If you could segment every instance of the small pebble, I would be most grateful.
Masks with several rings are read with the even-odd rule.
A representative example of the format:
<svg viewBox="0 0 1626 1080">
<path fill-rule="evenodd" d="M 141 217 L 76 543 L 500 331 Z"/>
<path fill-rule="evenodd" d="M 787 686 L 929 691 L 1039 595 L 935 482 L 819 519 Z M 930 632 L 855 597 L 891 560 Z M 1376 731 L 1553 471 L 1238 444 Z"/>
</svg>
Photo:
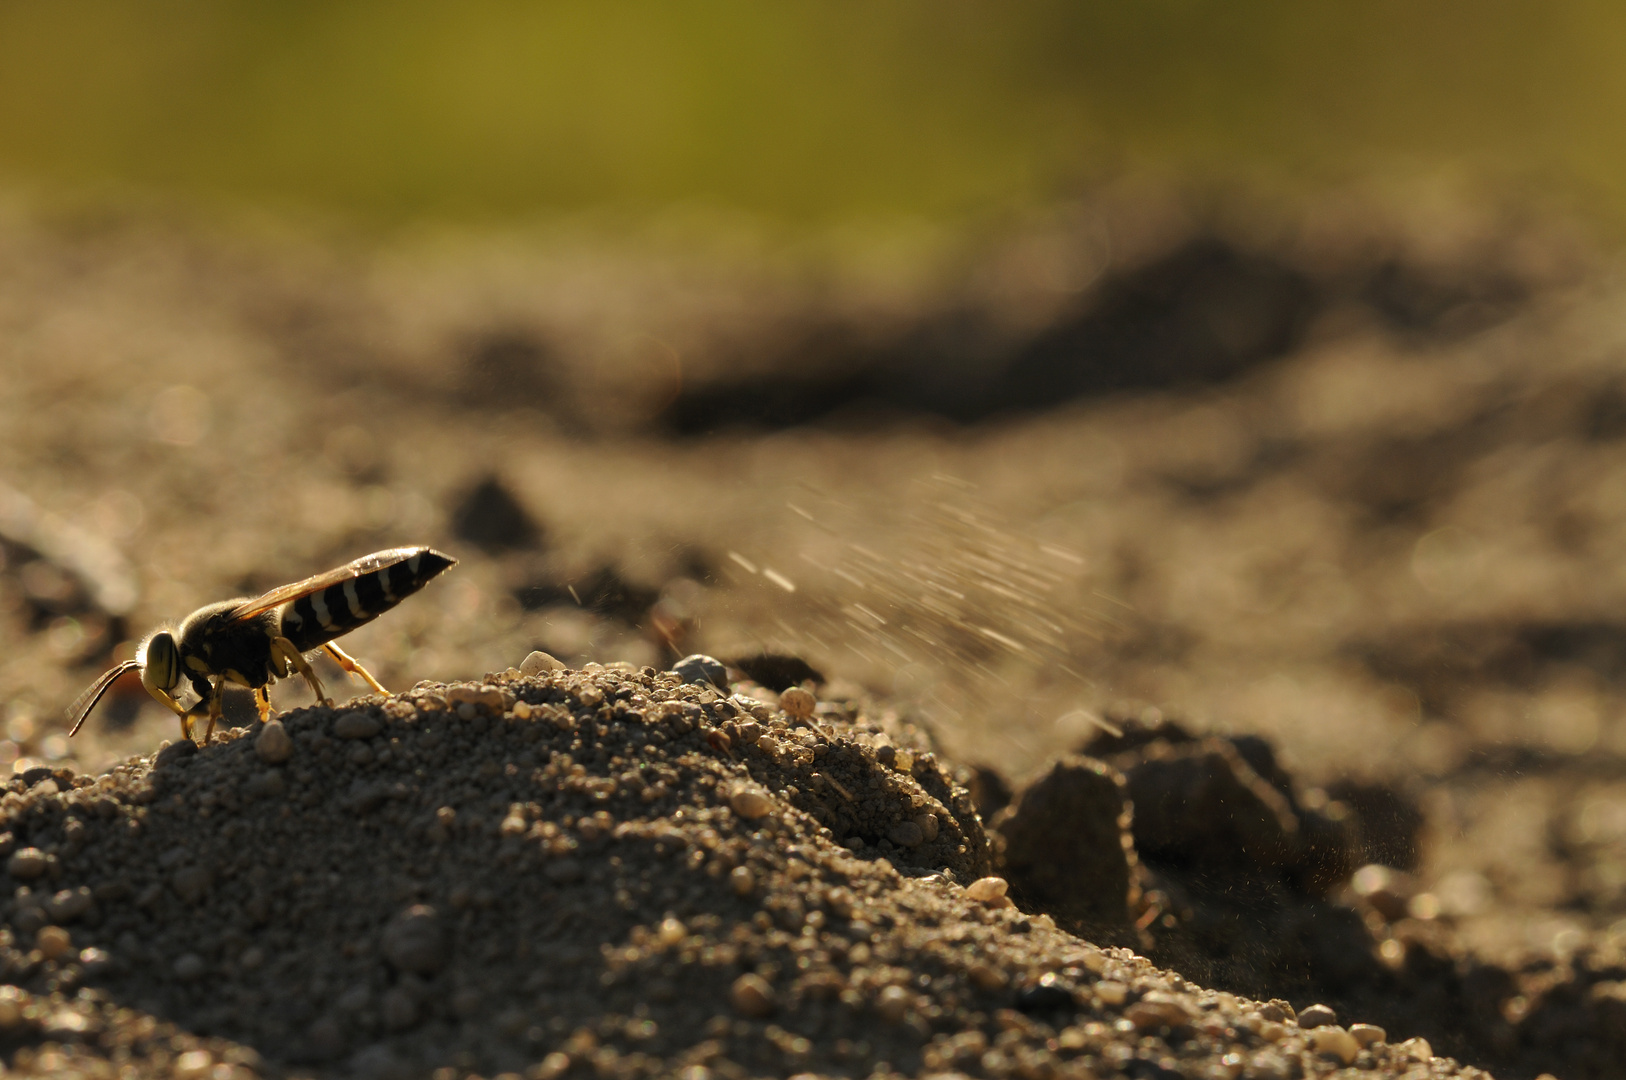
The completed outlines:
<svg viewBox="0 0 1626 1080">
<path fill-rule="evenodd" d="M 377 718 L 365 712 L 351 711 L 342 714 L 335 719 L 333 726 L 333 732 L 336 737 L 343 739 L 362 739 L 374 737 L 382 730 L 382 724 Z"/>
<path fill-rule="evenodd" d="M 1103 980 L 1095 984 L 1094 991 L 1097 998 L 1105 1005 L 1112 1007 L 1122 1006 L 1127 998 L 1128 988 L 1124 983 L 1114 980 Z"/>
<path fill-rule="evenodd" d="M 770 812 L 773 804 L 767 794 L 757 787 L 742 786 L 735 789 L 729 797 L 729 803 L 732 810 L 741 817 L 750 820 L 760 819 Z"/>
<path fill-rule="evenodd" d="M 1312 1004 L 1297 1013 L 1297 1021 L 1300 1028 L 1307 1030 L 1337 1024 L 1337 1013 L 1331 1008 L 1323 1004 Z"/>
<path fill-rule="evenodd" d="M 403 971 L 421 975 L 431 975 L 441 970 L 449 959 L 445 934 L 435 909 L 426 905 L 414 905 L 396 915 L 385 928 L 381 943 L 383 953 L 390 962 Z"/>
<path fill-rule="evenodd" d="M 411 994 L 399 987 L 393 987 L 384 993 L 380 1001 L 380 1016 L 385 1026 L 394 1031 L 401 1031 L 413 1026 L 418 1020 L 418 1004 Z"/>
<path fill-rule="evenodd" d="M 446 695 L 448 703 L 456 708 L 461 717 L 464 712 L 462 705 L 469 705 L 476 710 L 499 716 L 507 707 L 507 698 L 502 690 L 495 688 L 488 688 L 465 686 L 458 686 L 449 690 Z M 466 720 L 473 717 L 463 716 Z"/>
<path fill-rule="evenodd" d="M 657 933 L 658 940 L 664 945 L 669 947 L 681 943 L 687 935 L 687 928 L 681 921 L 673 917 L 667 917 L 659 926 Z"/>
<path fill-rule="evenodd" d="M 983 962 L 979 962 L 972 965 L 967 971 L 967 975 L 971 982 L 980 989 L 987 991 L 995 991 L 1004 989 L 1009 984 L 1009 978 L 1005 972 L 991 964 Z"/>
<path fill-rule="evenodd" d="M 35 938 L 36 946 L 47 960 L 58 960 L 74 951 L 71 935 L 67 929 L 59 926 L 45 926 L 37 932 Z"/>
<path fill-rule="evenodd" d="M 48 856 L 38 848 L 26 847 L 15 852 L 9 857 L 7 865 L 8 873 L 14 878 L 27 881 L 37 879 L 46 872 L 49 864 Z"/>
<path fill-rule="evenodd" d="M 1312 1046 L 1318 1052 L 1335 1058 L 1345 1065 L 1352 1064 L 1359 1052 L 1360 1046 L 1356 1039 L 1345 1029 L 1335 1024 L 1316 1027 L 1310 1034 Z"/>
<path fill-rule="evenodd" d="M 282 721 L 273 719 L 263 724 L 255 740 L 255 751 L 260 760 L 268 764 L 280 764 L 286 762 L 292 755 L 294 748 L 293 741 Z"/>
<path fill-rule="evenodd" d="M 889 985 L 882 990 L 877 999 L 877 1012 L 888 1022 L 897 1023 L 905 1018 L 912 1003 L 912 996 L 905 988 L 895 985 Z"/>
<path fill-rule="evenodd" d="M 533 710 L 531 704 L 522 700 L 516 701 L 512 709 L 512 713 L 515 718 L 523 720 L 527 720 L 531 718 Z"/>
<path fill-rule="evenodd" d="M 966 887 L 967 898 L 976 902 L 985 903 L 1004 897 L 1008 890 L 1008 882 L 1004 878 L 996 876 L 987 876 L 974 881 Z"/>
<path fill-rule="evenodd" d="M 913 821 L 906 821 L 895 824 L 888 832 L 888 838 L 895 844 L 901 847 L 915 847 L 924 842 L 925 838 L 922 828 Z"/>
<path fill-rule="evenodd" d="M 1351 1025 L 1348 1030 L 1351 1035 L 1362 1048 L 1386 1041 L 1386 1032 L 1384 1028 L 1376 1025 L 1365 1023 L 1357 1023 Z"/>
<path fill-rule="evenodd" d="M 82 886 L 75 889 L 60 890 L 45 903 L 46 910 L 53 922 L 60 923 L 70 922 L 85 914 L 91 907 L 94 901 L 93 893 L 88 887 Z"/>
<path fill-rule="evenodd" d="M 923 813 L 917 816 L 912 820 L 922 831 L 925 841 L 930 842 L 937 838 L 940 827 L 940 821 L 935 813 Z"/>
<path fill-rule="evenodd" d="M 199 866 L 186 866 L 176 871 L 171 881 L 171 885 L 176 894 L 183 902 L 194 904 L 200 901 L 208 892 L 212 883 L 212 876 L 207 869 Z"/>
<path fill-rule="evenodd" d="M 1373 863 L 1362 867 L 1351 876 L 1350 885 L 1353 892 L 1364 900 L 1386 919 L 1394 921 L 1404 917 L 1414 889 L 1408 876 L 1387 866 Z"/>
<path fill-rule="evenodd" d="M 772 986 L 760 976 L 753 973 L 747 973 L 737 978 L 732 985 L 730 992 L 730 1002 L 738 1013 L 749 1018 L 761 1018 L 772 1014 L 775 1008 L 775 998 Z"/>
<path fill-rule="evenodd" d="M 1414 1037 L 1401 1042 L 1396 1048 L 1402 1056 L 1418 1062 L 1430 1062 L 1434 1056 L 1431 1045 L 1427 1040 L 1421 1037 Z"/>
<path fill-rule="evenodd" d="M 585 872 L 579 860 L 567 857 L 548 860 L 543 871 L 549 879 L 557 883 L 568 884 L 581 881 L 585 877 Z"/>
<path fill-rule="evenodd" d="M 798 719 L 807 719 L 813 717 L 818 702 L 812 693 L 799 686 L 793 686 L 780 693 L 779 704 L 788 714 Z"/>
<path fill-rule="evenodd" d="M 546 672 L 565 670 L 565 665 L 550 654 L 540 651 L 532 651 L 524 659 L 518 669 L 523 676 L 533 677 Z"/>
<path fill-rule="evenodd" d="M 184 1052 L 175 1058 L 171 1073 L 176 1080 L 200 1080 L 208 1074 L 214 1065 L 213 1057 L 208 1050 L 199 1049 Z"/>
<path fill-rule="evenodd" d="M 1139 1000 L 1130 1004 L 1125 1010 L 1124 1016 L 1139 1029 L 1146 1030 L 1167 1027 L 1176 1029 L 1189 1025 L 1193 1018 L 1193 1014 L 1183 1001 L 1173 995 L 1159 991 L 1150 991 Z"/>
<path fill-rule="evenodd" d="M 536 1080 L 557 1080 L 570 1070 L 571 1060 L 567 1054 L 559 1051 L 554 1051 L 546 1055 L 539 1064 L 528 1070 L 528 1074 Z M 691 1066 L 690 1068 L 704 1069 L 704 1066 Z"/>
<path fill-rule="evenodd" d="M 282 794 L 286 788 L 280 771 L 273 769 L 266 769 L 252 776 L 244 786 L 245 793 L 253 798 L 271 797 Z"/>
<path fill-rule="evenodd" d="M 1248 1064 L 1246 1074 L 1251 1080 L 1285 1080 L 1301 1074 L 1296 1062 L 1291 1064 L 1285 1056 L 1275 1050 L 1262 1050 L 1252 1056 Z"/>
<path fill-rule="evenodd" d="M 733 869 L 729 875 L 729 883 L 734 892 L 741 897 L 749 897 L 754 893 L 756 886 L 755 875 L 748 867 L 740 866 Z"/>
<path fill-rule="evenodd" d="M 49 1040 L 62 1042 L 76 1041 L 91 1030 L 93 1021 L 87 1016 L 70 1008 L 58 1009 L 44 1020 L 41 1033 Z"/>
</svg>

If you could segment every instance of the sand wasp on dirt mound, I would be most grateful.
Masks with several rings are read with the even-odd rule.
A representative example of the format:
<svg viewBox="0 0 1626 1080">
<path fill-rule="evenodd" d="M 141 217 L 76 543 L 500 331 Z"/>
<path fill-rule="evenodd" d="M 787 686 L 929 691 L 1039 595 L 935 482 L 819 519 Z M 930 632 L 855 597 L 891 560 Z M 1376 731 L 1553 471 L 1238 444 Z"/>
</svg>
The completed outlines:
<svg viewBox="0 0 1626 1080">
<path fill-rule="evenodd" d="M 72 736 L 111 685 L 125 673 L 138 670 L 147 692 L 179 716 L 184 738 L 193 739 L 192 720 L 207 717 L 206 745 L 221 714 L 221 692 L 228 682 L 252 690 L 263 721 L 271 713 L 267 685 L 297 672 L 306 680 L 320 703 L 332 705 L 304 653 L 319 649 L 327 651 L 343 670 L 360 676 L 374 692 L 385 693 L 383 685 L 332 641 L 360 627 L 397 605 L 458 561 L 429 547 L 401 547 L 373 553 L 330 571 L 271 590 L 257 598 L 229 600 L 204 606 L 187 617 L 178 629 L 160 628 L 143 641 L 134 660 L 125 661 L 102 675 L 68 710 Z M 184 678 L 201 699 L 188 710 L 175 699 Z"/>
</svg>

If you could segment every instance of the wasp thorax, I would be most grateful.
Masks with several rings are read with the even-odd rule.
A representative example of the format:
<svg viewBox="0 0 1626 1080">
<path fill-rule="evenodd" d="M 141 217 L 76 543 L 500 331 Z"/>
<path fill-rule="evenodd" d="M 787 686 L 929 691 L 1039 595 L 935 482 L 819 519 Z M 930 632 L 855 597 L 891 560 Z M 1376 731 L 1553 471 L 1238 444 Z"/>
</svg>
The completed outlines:
<svg viewBox="0 0 1626 1080">
<path fill-rule="evenodd" d="M 142 682 L 150 691 L 154 686 L 169 692 L 181 682 L 181 658 L 173 635 L 167 631 L 160 631 L 147 640 L 139 657 L 142 667 Z"/>
</svg>

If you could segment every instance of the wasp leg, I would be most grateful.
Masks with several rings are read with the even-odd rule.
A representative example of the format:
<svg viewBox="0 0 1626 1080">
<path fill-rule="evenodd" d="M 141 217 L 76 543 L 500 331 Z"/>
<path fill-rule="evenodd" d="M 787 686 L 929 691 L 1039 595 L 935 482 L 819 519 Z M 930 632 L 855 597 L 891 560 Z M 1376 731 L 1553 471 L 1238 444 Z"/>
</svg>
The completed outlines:
<svg viewBox="0 0 1626 1080">
<path fill-rule="evenodd" d="M 259 713 L 260 720 L 263 724 L 268 720 L 271 710 L 271 705 L 269 700 L 268 687 L 261 686 L 253 689 L 253 694 Z"/>
<path fill-rule="evenodd" d="M 370 687 L 375 692 L 381 694 L 389 693 L 362 665 L 335 644 L 328 642 L 323 647 L 343 670 L 361 677 Z"/>
<path fill-rule="evenodd" d="M 208 697 L 207 724 L 203 741 L 199 746 L 208 746 L 217 722 L 223 717 L 223 707 L 222 709 L 224 677 L 217 677 L 213 683 Z"/>
<path fill-rule="evenodd" d="M 287 638 L 277 637 L 272 640 L 271 646 L 273 658 L 282 660 L 287 667 L 301 675 L 312 689 L 318 703 L 332 708 L 333 700 L 327 697 L 320 681 L 315 672 L 296 647 Z"/>
</svg>

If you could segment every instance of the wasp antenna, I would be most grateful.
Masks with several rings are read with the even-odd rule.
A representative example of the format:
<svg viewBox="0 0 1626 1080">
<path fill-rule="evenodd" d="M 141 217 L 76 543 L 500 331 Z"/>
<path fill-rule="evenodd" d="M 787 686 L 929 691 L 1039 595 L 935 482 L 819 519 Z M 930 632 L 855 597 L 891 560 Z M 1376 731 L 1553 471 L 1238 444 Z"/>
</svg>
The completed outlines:
<svg viewBox="0 0 1626 1080">
<path fill-rule="evenodd" d="M 137 670 L 142 666 L 137 660 L 127 660 L 106 672 L 95 681 L 67 711 L 67 718 L 72 724 L 68 734 L 70 738 L 74 735 L 102 697 L 118 678 L 129 672 Z"/>
</svg>

